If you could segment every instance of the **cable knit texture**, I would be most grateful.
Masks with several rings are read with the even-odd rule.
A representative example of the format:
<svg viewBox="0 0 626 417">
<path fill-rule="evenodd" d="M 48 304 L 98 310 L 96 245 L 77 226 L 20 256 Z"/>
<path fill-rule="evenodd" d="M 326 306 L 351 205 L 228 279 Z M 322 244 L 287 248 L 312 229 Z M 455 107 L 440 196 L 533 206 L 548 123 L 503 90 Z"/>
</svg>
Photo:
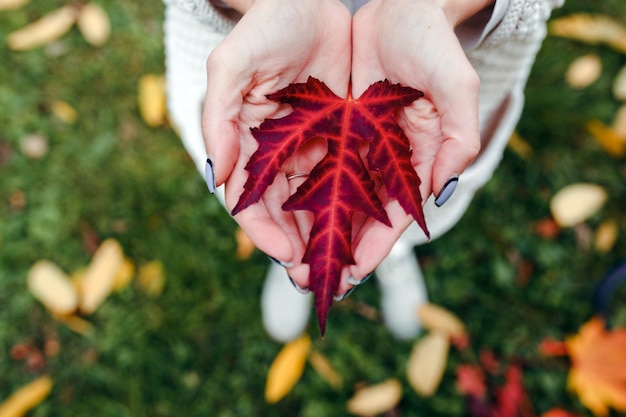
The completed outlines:
<svg viewBox="0 0 626 417">
<path fill-rule="evenodd" d="M 433 239 L 442 235 L 460 219 L 470 203 L 476 191 L 490 179 L 501 159 L 505 146 L 521 115 L 524 100 L 523 91 L 536 55 L 547 32 L 545 24 L 553 9 L 562 5 L 564 0 L 510 0 L 509 6 L 499 24 L 475 47 L 465 53 L 481 79 L 479 110 L 481 135 L 483 143 L 481 154 L 461 176 L 455 193 L 441 209 L 434 206 L 432 196 L 425 204 L 425 215 Z M 201 107 L 206 88 L 206 60 L 212 50 L 234 26 L 235 22 L 226 18 L 207 0 L 164 0 L 166 5 L 165 24 L 165 37 L 168 104 L 172 120 L 179 130 L 183 143 L 196 164 L 199 171 L 203 172 L 206 155 L 201 130 Z M 412 226 L 403 234 L 404 244 L 420 244 L 426 241 L 424 234 Z"/>
<path fill-rule="evenodd" d="M 187 12 L 194 16 L 198 20 L 210 27 L 213 30 L 226 35 L 232 28 L 236 22 L 228 19 L 219 13 L 219 11 L 207 0 L 163 0 L 167 7 L 175 7 Z"/>
</svg>

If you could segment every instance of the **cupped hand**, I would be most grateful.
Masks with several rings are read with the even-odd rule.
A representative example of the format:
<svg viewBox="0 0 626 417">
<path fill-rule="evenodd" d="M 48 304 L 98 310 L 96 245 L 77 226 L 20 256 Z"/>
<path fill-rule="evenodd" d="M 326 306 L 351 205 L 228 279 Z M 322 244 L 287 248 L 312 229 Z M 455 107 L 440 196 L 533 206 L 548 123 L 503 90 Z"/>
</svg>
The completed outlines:
<svg viewBox="0 0 626 417">
<path fill-rule="evenodd" d="M 265 96 L 295 82 L 304 82 L 309 75 L 322 79 L 338 96 L 347 97 L 350 73 L 351 29 L 351 16 L 346 7 L 337 0 L 256 0 L 229 34 L 213 51 L 207 61 L 207 90 L 203 114 L 203 130 L 208 156 L 213 162 L 217 186 L 225 183 L 225 196 L 227 208 L 231 210 L 237 202 L 247 177 L 244 167 L 258 145 L 250 133 L 250 128 L 257 126 L 266 118 L 277 118 L 290 110 L 268 100 Z M 308 286 L 308 269 L 300 264 L 311 222 L 310 214 L 305 212 L 286 212 L 281 209 L 282 204 L 305 178 L 298 178 L 288 181 L 285 175 L 279 175 L 265 193 L 261 200 L 238 213 L 235 218 L 257 247 L 269 255 L 285 263 L 295 265 L 289 274 L 302 287 Z M 290 158 L 283 168 L 285 174 L 300 172 L 308 173 L 324 153 L 323 143 L 313 143 Z"/>
<path fill-rule="evenodd" d="M 373 82 L 385 79 L 421 90 L 426 95 L 398 113 L 398 122 L 408 137 L 413 151 L 412 162 L 422 182 L 420 189 L 423 200 L 432 194 L 437 195 L 451 178 L 460 175 L 478 154 L 480 147 L 478 120 L 478 104 L 479 82 L 477 74 L 467 59 L 453 28 L 455 21 L 463 15 L 458 9 L 446 10 L 441 6 L 446 1 L 422 0 L 374 0 L 364 6 L 355 14 L 353 22 L 352 94 L 357 97 Z M 365 220 L 356 236 L 354 254 L 357 264 L 350 268 L 351 275 L 358 278 L 372 272 L 388 253 L 395 242 L 412 221 L 396 201 L 387 201 L 385 205 L 393 227 L 388 227 L 371 219 Z M 348 283 L 342 282 L 340 292 L 350 288 Z"/>
</svg>

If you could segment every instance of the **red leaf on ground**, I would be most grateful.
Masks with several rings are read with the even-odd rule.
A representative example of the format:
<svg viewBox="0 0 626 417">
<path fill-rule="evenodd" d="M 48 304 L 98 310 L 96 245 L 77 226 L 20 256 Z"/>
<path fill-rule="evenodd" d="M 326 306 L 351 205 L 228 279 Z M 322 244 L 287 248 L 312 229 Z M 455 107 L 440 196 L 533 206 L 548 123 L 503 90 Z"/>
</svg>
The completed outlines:
<svg viewBox="0 0 626 417">
<path fill-rule="evenodd" d="M 317 137 L 326 138 L 328 153 L 313 169 L 307 179 L 283 205 L 284 210 L 308 210 L 314 213 L 314 223 L 302 262 L 310 264 L 310 288 L 315 295 L 315 306 L 321 331 L 324 335 L 327 314 L 339 284 L 342 268 L 355 263 L 352 253 L 352 219 L 357 210 L 389 226 L 390 222 L 382 202 L 378 197 L 371 171 L 379 172 L 389 198 L 398 200 L 403 209 L 415 219 L 427 235 L 419 190 L 420 180 L 411 163 L 411 150 L 408 140 L 396 122 L 396 111 L 423 96 L 422 92 L 385 81 L 372 84 L 358 99 L 337 97 L 322 81 L 309 77 L 306 83 L 293 84 L 267 97 L 274 101 L 291 105 L 295 111 L 282 118 L 265 120 L 259 127 L 251 130 L 259 145 L 246 166 L 249 176 L 239 200 L 232 212 L 233 216 L 258 200 L 274 180 L 284 162 L 310 139 Z M 365 164 L 359 151 L 363 144 L 370 145 Z"/>
</svg>

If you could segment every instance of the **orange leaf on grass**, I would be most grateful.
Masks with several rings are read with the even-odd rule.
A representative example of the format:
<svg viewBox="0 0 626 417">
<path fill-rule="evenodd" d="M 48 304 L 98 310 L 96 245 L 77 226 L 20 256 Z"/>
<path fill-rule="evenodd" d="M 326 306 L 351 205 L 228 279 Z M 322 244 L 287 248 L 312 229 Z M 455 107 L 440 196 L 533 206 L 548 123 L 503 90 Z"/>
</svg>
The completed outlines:
<svg viewBox="0 0 626 417">
<path fill-rule="evenodd" d="M 561 408 L 552 408 L 540 416 L 543 417 L 579 417 L 581 416 L 577 414 L 571 413 Z"/>
<path fill-rule="evenodd" d="M 581 402 L 597 416 L 608 416 L 610 407 L 626 413 L 626 329 L 622 328 L 607 330 L 602 319 L 595 317 L 582 326 L 578 334 L 567 339 L 566 343 L 572 364 L 568 378 L 568 387 L 576 392 Z"/>
<path fill-rule="evenodd" d="M 27 384 L 22 387 L 9 396 L 0 406 L 0 417 L 19 417 L 24 415 L 33 408 L 43 401 L 49 394 L 53 385 L 52 379 L 48 376 L 42 376 Z"/>
<path fill-rule="evenodd" d="M 269 369 L 267 376 L 265 391 L 265 396 L 266 402 L 271 404 L 277 402 L 290 392 L 302 376 L 311 347 L 311 341 L 309 335 L 305 335 L 286 344 L 276 356 Z"/>
</svg>

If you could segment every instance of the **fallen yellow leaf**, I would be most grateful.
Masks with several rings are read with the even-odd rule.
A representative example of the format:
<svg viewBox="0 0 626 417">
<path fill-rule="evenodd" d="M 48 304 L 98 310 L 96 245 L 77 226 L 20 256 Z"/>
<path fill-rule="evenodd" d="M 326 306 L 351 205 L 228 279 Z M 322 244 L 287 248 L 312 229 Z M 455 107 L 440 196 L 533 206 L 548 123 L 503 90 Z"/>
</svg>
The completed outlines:
<svg viewBox="0 0 626 417">
<path fill-rule="evenodd" d="M 93 325 L 88 321 L 80 317 L 75 315 L 64 316 L 52 315 L 56 320 L 63 324 L 71 330 L 75 332 L 84 336 L 90 333 L 93 329 Z"/>
<path fill-rule="evenodd" d="M 440 332 L 452 337 L 465 335 L 466 331 L 465 326 L 457 316 L 445 308 L 430 303 L 426 303 L 418 307 L 417 314 L 419 319 L 423 327 L 430 330 Z"/>
<path fill-rule="evenodd" d="M 119 243 L 113 239 L 106 239 L 97 249 L 81 281 L 82 295 L 80 303 L 80 310 L 82 313 L 89 314 L 93 313 L 109 295 L 113 289 L 116 278 L 123 264 L 123 251 Z"/>
<path fill-rule="evenodd" d="M 116 276 L 113 288 L 114 291 L 119 291 L 127 287 L 132 280 L 134 275 L 135 269 L 135 265 L 130 259 L 124 258 L 123 262 Z"/>
<path fill-rule="evenodd" d="M 622 104 L 614 117 L 611 129 L 614 132 L 621 138 L 626 141 L 626 104 Z"/>
<path fill-rule="evenodd" d="M 372 416 L 380 414 L 390 410 L 398 404 L 402 397 L 402 387 L 399 381 L 395 379 L 390 379 L 378 384 L 363 388 L 357 391 L 353 397 L 347 403 L 347 409 L 349 413 L 360 416 Z"/>
<path fill-rule="evenodd" d="M 73 313 L 78 308 L 79 297 L 69 276 L 55 264 L 46 260 L 41 260 L 36 263 L 30 268 L 27 279 L 27 286 L 32 295 L 38 300 L 51 312 L 58 315 L 65 315 Z"/>
<path fill-rule="evenodd" d="M 36 21 L 20 29 L 9 34 L 7 38 L 7 43 L 10 49 L 21 51 L 27 50 L 46 45 L 55 41 L 69 31 L 77 19 L 78 13 L 77 8 L 72 5 L 67 5 L 53 11 Z"/>
<path fill-rule="evenodd" d="M 440 332 L 431 332 L 415 343 L 411 352 L 407 366 L 407 379 L 412 388 L 419 394 L 426 397 L 433 395 L 438 387 L 444 373 L 447 361 L 450 342 L 447 334 Z"/>
<path fill-rule="evenodd" d="M 616 99 L 621 100 L 626 100 L 626 64 L 620 70 L 616 76 L 613 83 L 613 93 Z"/>
<path fill-rule="evenodd" d="M 30 0 L 0 0 L 0 10 L 14 10 L 19 8 L 29 3 Z"/>
<path fill-rule="evenodd" d="M 584 88 L 590 85 L 598 79 L 602 71 L 602 63 L 598 55 L 592 53 L 580 57 L 576 59 L 571 63 L 566 72 L 565 75 L 566 82 L 571 86 L 578 89 Z"/>
<path fill-rule="evenodd" d="M 584 13 L 577 13 L 552 20 L 549 24 L 549 33 L 552 35 L 568 38 L 592 44 L 605 44 L 622 53 L 626 53 L 626 27 L 612 17 L 604 15 L 595 15 Z"/>
<path fill-rule="evenodd" d="M 106 43 L 110 36 L 111 30 L 110 21 L 107 13 L 102 7 L 94 3 L 88 3 L 81 8 L 77 23 L 78 28 L 81 33 L 87 42 L 94 46 L 100 46 Z"/>
<path fill-rule="evenodd" d="M 616 222 L 612 220 L 607 220 L 601 223 L 595 233 L 594 243 L 596 248 L 599 252 L 606 253 L 612 249 L 617 239 L 618 235 L 618 228 Z"/>
<path fill-rule="evenodd" d="M 142 291 L 151 296 L 157 296 L 161 294 L 165 285 L 165 278 L 163 265 L 160 261 L 154 260 L 140 267 L 138 273 L 137 280 L 137 284 Z"/>
<path fill-rule="evenodd" d="M 277 355 L 269 368 L 266 382 L 265 393 L 266 402 L 271 403 L 276 403 L 288 393 L 289 393 L 302 376 L 311 346 L 311 341 L 309 335 L 304 335 L 299 338 L 286 344 Z"/>
<path fill-rule="evenodd" d="M 550 204 L 551 213 L 557 223 L 562 227 L 569 227 L 583 222 L 601 208 L 608 197 L 606 191 L 601 187 L 595 184 L 583 183 L 575 183 L 567 186 L 558 191 L 552 198 Z"/>
<path fill-rule="evenodd" d="M 626 328 L 617 328 L 607 332 L 604 326 L 604 322 L 598 318 L 593 318 L 581 327 L 578 334 L 565 340 L 572 364 L 568 377 L 568 388 L 576 392 L 581 402 L 597 416 L 601 417 L 608 416 L 610 406 L 618 411 L 626 412 Z"/>
<path fill-rule="evenodd" d="M 319 376 L 335 389 L 340 389 L 343 385 L 343 379 L 339 373 L 334 369 L 326 357 L 320 353 L 316 351 L 311 351 L 309 358 L 309 362 L 314 370 Z"/>
<path fill-rule="evenodd" d="M 76 122 L 78 118 L 78 114 L 75 108 L 68 103 L 64 101 L 60 100 L 56 100 L 51 103 L 51 111 L 57 118 L 63 122 L 68 124 L 72 124 Z"/>
<path fill-rule="evenodd" d="M 591 120 L 586 123 L 587 129 L 594 137 L 599 144 L 608 154 L 616 157 L 620 157 L 626 155 L 626 140 L 618 135 L 612 128 L 608 127 L 598 120 Z"/>
<path fill-rule="evenodd" d="M 0 417 L 21 417 L 44 400 L 49 394 L 53 385 L 52 379 L 48 376 L 42 376 L 17 390 L 7 399 L 0 405 Z"/>
<path fill-rule="evenodd" d="M 237 228 L 235 234 L 235 238 L 237 245 L 236 258 L 240 260 L 244 260 L 249 258 L 255 250 L 255 246 L 245 232 L 241 228 Z"/>
<path fill-rule="evenodd" d="M 166 120 L 166 94 L 165 79 L 163 75 L 147 74 L 141 77 L 139 81 L 138 92 L 138 102 L 140 114 L 147 125 L 153 127 L 159 126 L 164 124 Z"/>
<path fill-rule="evenodd" d="M 508 147 L 516 153 L 523 159 L 528 159 L 532 155 L 533 151 L 531 145 L 525 140 L 515 131 L 511 136 L 507 144 Z"/>
</svg>

